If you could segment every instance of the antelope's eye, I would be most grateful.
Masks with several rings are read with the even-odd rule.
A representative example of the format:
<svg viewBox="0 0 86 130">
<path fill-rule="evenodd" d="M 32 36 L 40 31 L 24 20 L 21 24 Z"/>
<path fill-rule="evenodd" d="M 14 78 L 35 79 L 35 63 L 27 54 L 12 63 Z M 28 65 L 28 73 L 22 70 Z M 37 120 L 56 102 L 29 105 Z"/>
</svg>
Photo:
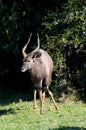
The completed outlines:
<svg viewBox="0 0 86 130">
<path fill-rule="evenodd" d="M 26 61 L 29 62 L 30 62 L 30 60 Z"/>
</svg>

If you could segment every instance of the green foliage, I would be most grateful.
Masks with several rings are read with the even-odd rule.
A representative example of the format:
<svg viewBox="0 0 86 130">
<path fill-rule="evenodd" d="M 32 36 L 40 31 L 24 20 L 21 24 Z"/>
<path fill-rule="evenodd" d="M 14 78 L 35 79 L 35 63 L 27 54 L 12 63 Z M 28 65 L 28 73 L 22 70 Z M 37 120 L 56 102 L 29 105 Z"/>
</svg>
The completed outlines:
<svg viewBox="0 0 86 130">
<path fill-rule="evenodd" d="M 30 33 L 37 33 L 37 31 L 40 35 L 41 47 L 48 51 L 48 52 L 52 57 L 54 61 L 54 66 L 53 83 L 52 83 L 55 87 L 55 91 L 53 87 L 52 86 L 52 90 L 55 92 L 56 96 L 58 92 L 59 95 L 64 92 L 66 94 L 72 89 L 70 88 L 79 89 L 83 96 L 83 92 L 86 93 L 86 87 L 85 89 L 86 80 L 85 76 L 86 70 L 86 63 L 85 59 L 81 58 L 86 56 L 86 8 L 86 4 L 85 0 L 67 0 L 69 1 L 57 0 L 59 1 L 54 0 L 52 3 L 52 0 L 47 0 L 44 5 L 44 1 L 38 2 L 40 1 L 28 1 L 23 0 L 19 1 L 13 0 L 11 2 L 2 0 L 0 2 L 0 76 L 5 75 L 11 73 L 10 78 L 16 71 L 19 72 L 21 64 L 22 54 L 21 55 L 21 50 L 24 44 L 26 43 Z M 73 45 L 76 50 L 77 58 L 77 59 L 71 58 L 67 59 L 66 51 L 64 54 L 64 47 L 66 44 L 71 45 Z M 78 67 L 78 60 L 79 58 L 81 62 L 82 60 L 80 59 L 83 59 L 82 68 Z M 68 54 L 72 51 L 70 50 L 69 49 Z M 15 80 L 13 77 L 13 82 L 15 82 Z M 10 60 L 11 64 L 8 64 Z M 15 74 L 16 78 L 17 74 Z M 79 86 L 79 88 L 76 87 Z M 72 70 L 71 68 L 72 65 Z M 21 82 L 21 77 L 20 80 Z"/>
<path fill-rule="evenodd" d="M 70 67 L 67 66 L 66 61 L 67 60 L 63 53 L 63 56 L 62 53 L 63 50 L 65 45 L 73 45 L 76 50 L 77 55 L 79 62 L 78 60 L 77 67 L 81 60 L 80 57 L 86 56 L 86 35 L 86 17 L 85 19 L 86 13 L 86 7 L 84 1 L 80 2 L 76 0 L 69 0 L 67 3 L 63 4 L 63 11 L 61 12 L 58 11 L 58 9 L 54 11 L 48 11 L 46 16 L 43 18 L 43 22 L 42 24 L 45 28 L 44 33 L 48 35 L 50 40 L 48 41 L 49 43 L 48 48 L 49 46 L 50 51 L 54 61 L 55 69 L 54 67 L 55 77 L 54 82 L 57 87 L 58 92 L 62 92 L 64 91 L 66 95 L 69 91 L 70 93 L 69 89 L 70 87 L 75 88 L 76 88 L 83 92 L 84 89 L 85 90 L 85 83 L 86 85 L 85 78 L 86 68 L 83 64 L 84 68 L 85 69 L 79 70 L 79 68 L 75 67 L 76 68 L 76 72 L 71 72 L 71 71 Z M 84 64 L 86 65 L 85 58 L 84 60 Z M 70 62 L 70 60 L 74 60 L 70 58 L 68 62 Z M 75 61 L 73 63 L 75 63 L 77 62 L 76 58 Z M 71 61 L 70 66 L 72 66 L 72 63 Z M 72 50 L 71 49 L 69 53 L 71 53 Z M 80 53 L 84 52 L 83 53 L 83 54 Z M 81 79 L 83 80 L 80 80 Z M 78 85 L 78 88 L 77 87 Z"/>
</svg>

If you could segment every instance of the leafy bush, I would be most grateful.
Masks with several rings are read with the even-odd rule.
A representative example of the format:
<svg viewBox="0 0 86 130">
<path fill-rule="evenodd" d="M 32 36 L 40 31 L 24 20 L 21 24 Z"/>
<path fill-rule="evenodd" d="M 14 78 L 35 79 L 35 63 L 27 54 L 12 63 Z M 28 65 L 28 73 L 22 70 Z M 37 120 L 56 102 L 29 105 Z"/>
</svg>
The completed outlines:
<svg viewBox="0 0 86 130">
<path fill-rule="evenodd" d="M 54 92 L 55 92 L 56 96 L 59 95 L 64 92 L 66 94 L 74 89 L 76 89 L 80 92 L 82 96 L 86 94 L 86 87 L 85 89 L 86 80 L 85 76 L 86 70 L 86 63 L 85 59 L 86 55 L 86 22 L 85 18 L 86 14 L 86 2 L 83 0 L 79 0 L 59 1 L 61 0 L 56 1 L 54 0 L 52 4 L 52 1 L 47 0 L 44 5 L 44 1 L 43 0 L 41 4 L 39 1 L 28 1 L 22 0 L 17 2 L 16 0 L 9 2 L 9 0 L 6 1 L 2 0 L 0 3 L 0 36 L 0 77 L 1 77 L 6 74 L 9 74 L 8 79 L 13 76 L 13 78 L 12 82 L 16 82 L 15 80 L 17 79 L 17 83 L 20 85 L 21 79 L 20 69 L 22 62 L 22 57 L 21 50 L 23 46 L 27 41 L 28 37 L 31 32 L 34 34 L 31 43 L 36 43 L 36 33 L 38 32 L 40 35 L 41 47 L 48 51 L 51 55 L 54 61 L 53 85 L 51 85 L 56 87 L 51 87 Z M 36 46 L 35 44 L 31 44 L 31 46 Z M 81 62 L 82 64 L 79 63 Z"/>
</svg>

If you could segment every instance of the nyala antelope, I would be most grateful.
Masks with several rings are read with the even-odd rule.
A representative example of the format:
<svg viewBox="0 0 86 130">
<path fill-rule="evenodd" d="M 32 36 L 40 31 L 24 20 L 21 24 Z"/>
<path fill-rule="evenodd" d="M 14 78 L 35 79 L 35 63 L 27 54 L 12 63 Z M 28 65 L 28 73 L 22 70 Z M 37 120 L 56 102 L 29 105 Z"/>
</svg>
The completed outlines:
<svg viewBox="0 0 86 130">
<path fill-rule="evenodd" d="M 48 92 L 51 97 L 52 100 L 56 109 L 57 109 L 57 106 L 55 100 L 54 100 L 52 92 L 49 89 L 49 84 L 51 83 L 52 79 L 53 65 L 53 61 L 49 54 L 44 50 L 42 49 L 40 49 L 39 35 L 37 33 L 37 42 L 38 44 L 35 50 L 34 50 L 28 54 L 25 51 L 30 41 L 32 35 L 31 33 L 27 43 L 23 48 L 22 50 L 22 54 L 24 59 L 23 60 L 23 64 L 21 68 L 22 73 L 23 72 L 28 71 L 30 73 L 31 79 L 33 83 L 34 87 L 34 110 L 36 107 L 36 95 L 38 90 L 40 101 L 41 106 L 40 109 L 40 113 L 43 113 L 43 109 L 45 96 L 46 91 Z"/>
</svg>

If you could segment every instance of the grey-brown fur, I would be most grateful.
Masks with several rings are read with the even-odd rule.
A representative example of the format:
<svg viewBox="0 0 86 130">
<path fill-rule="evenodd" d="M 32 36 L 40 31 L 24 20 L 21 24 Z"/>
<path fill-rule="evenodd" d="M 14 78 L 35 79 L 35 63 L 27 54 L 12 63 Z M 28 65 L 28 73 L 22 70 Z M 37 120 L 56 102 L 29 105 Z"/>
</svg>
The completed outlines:
<svg viewBox="0 0 86 130">
<path fill-rule="evenodd" d="M 28 54 L 25 53 L 25 49 L 26 49 L 24 46 L 23 53 L 24 60 L 21 70 L 22 72 L 29 71 L 31 78 L 32 81 L 34 85 L 34 108 L 36 108 L 36 91 L 40 92 L 39 93 L 41 104 L 41 109 L 40 111 L 42 114 L 43 110 L 43 104 L 45 96 L 45 91 L 47 89 L 51 97 L 56 108 L 57 108 L 55 101 L 52 94 L 48 88 L 48 87 L 52 80 L 53 65 L 53 61 L 52 59 L 48 53 L 42 49 L 39 49 L 37 46 L 37 49 L 32 52 Z M 39 35 L 38 38 L 39 40 Z M 42 91 L 43 89 L 44 91 Z"/>
<path fill-rule="evenodd" d="M 53 62 L 51 58 L 47 52 L 43 50 L 42 49 L 42 53 L 40 57 L 35 57 L 37 58 L 30 59 L 30 61 L 28 61 L 28 56 L 22 66 L 21 70 L 22 72 L 26 71 L 30 71 L 29 72 L 31 76 L 31 79 L 34 84 L 35 87 L 42 88 L 43 87 L 43 88 L 48 86 L 51 82 L 53 69 Z M 44 86 L 40 86 L 39 85 L 39 84 L 42 79 L 42 81 Z M 41 53 L 40 52 L 39 50 L 37 54 Z"/>
</svg>

